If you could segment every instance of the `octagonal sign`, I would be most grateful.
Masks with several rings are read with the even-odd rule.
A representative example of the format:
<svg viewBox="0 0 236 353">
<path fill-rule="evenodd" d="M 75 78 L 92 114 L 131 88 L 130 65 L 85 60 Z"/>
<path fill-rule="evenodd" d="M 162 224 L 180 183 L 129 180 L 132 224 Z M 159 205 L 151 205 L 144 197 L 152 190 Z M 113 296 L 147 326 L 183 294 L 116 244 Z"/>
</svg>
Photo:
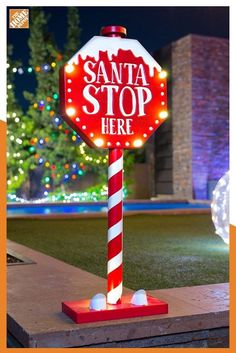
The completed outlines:
<svg viewBox="0 0 236 353">
<path fill-rule="evenodd" d="M 74 55 L 63 67 L 60 72 L 60 100 L 62 116 L 66 121 L 91 147 L 112 148 L 123 148 L 128 149 L 141 147 L 154 131 L 160 126 L 167 116 L 166 74 L 159 65 L 137 40 L 112 37 L 95 36 Z"/>
</svg>

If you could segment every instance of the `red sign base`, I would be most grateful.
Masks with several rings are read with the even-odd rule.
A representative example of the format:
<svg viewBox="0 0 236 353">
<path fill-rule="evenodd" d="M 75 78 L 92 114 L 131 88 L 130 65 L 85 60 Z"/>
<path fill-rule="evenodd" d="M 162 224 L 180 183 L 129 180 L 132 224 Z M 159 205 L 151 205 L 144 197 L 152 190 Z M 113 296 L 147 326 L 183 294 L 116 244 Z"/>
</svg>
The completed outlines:
<svg viewBox="0 0 236 353">
<path fill-rule="evenodd" d="M 122 296 L 122 303 L 113 305 L 111 304 L 107 304 L 107 309 L 98 311 L 89 309 L 89 299 L 84 300 L 69 302 L 62 302 L 62 311 L 71 318 L 76 324 L 85 323 L 100 321 L 113 320 L 128 318 L 131 318 L 144 316 L 148 316 L 168 313 L 168 305 L 166 302 L 162 301 L 150 296 L 147 296 L 148 305 L 137 306 L 130 303 L 132 295 L 127 296 Z"/>
</svg>

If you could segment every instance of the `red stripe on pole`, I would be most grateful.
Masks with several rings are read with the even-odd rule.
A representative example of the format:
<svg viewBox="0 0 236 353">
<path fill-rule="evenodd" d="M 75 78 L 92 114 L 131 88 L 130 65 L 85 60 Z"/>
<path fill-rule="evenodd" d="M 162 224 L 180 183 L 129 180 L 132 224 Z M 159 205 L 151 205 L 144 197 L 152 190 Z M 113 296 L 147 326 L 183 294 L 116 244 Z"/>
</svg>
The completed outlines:
<svg viewBox="0 0 236 353">
<path fill-rule="evenodd" d="M 118 234 L 120 235 L 110 241 L 109 244 L 109 254 L 111 258 L 112 258 L 117 255 L 120 251 L 121 248 L 122 250 L 122 234 Z"/>
<path fill-rule="evenodd" d="M 108 281 L 110 281 L 111 289 L 113 289 L 117 287 L 122 281 L 123 265 L 120 265 L 120 266 L 109 274 L 108 275 Z"/>
<path fill-rule="evenodd" d="M 122 171 L 118 173 L 111 178 L 109 179 L 108 184 L 108 196 L 110 196 L 117 192 L 119 190 L 123 187 L 123 171 Z"/>
<path fill-rule="evenodd" d="M 122 219 L 122 213 L 123 215 L 122 208 L 122 202 L 115 206 L 110 210 L 108 212 L 108 226 L 109 228 L 116 224 L 117 223 Z"/>
</svg>

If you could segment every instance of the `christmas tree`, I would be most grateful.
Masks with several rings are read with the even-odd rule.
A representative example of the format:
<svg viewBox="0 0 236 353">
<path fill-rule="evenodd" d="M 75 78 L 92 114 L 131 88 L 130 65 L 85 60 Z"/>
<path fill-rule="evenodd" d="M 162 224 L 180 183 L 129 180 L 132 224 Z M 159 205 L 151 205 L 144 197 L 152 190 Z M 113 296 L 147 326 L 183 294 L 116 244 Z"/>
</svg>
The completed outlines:
<svg viewBox="0 0 236 353">
<path fill-rule="evenodd" d="M 20 62 L 15 62 L 11 59 L 13 48 L 10 44 L 7 49 L 7 66 L 8 70 L 7 81 L 7 166 L 8 164 L 7 173 L 7 187 L 9 193 L 14 192 L 19 189 L 19 188 L 28 177 L 28 170 L 31 163 L 30 159 L 30 154 L 26 147 L 28 139 L 32 131 L 32 126 L 27 117 L 23 114 L 22 110 L 15 97 L 14 75 L 17 71 L 16 67 L 20 65 Z"/>
</svg>

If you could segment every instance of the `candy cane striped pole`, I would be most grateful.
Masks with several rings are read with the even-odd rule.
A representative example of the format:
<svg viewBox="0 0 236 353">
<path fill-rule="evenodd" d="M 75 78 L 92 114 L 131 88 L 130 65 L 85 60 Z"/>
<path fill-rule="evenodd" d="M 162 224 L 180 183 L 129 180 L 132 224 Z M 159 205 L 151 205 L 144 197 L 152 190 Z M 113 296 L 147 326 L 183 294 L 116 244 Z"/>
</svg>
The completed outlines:
<svg viewBox="0 0 236 353">
<path fill-rule="evenodd" d="M 121 301 L 122 289 L 122 282 L 123 266 L 122 262 L 123 234 L 123 149 L 109 149 L 108 185 L 108 250 L 107 279 L 107 302 L 110 304 L 116 304 Z"/>
</svg>

